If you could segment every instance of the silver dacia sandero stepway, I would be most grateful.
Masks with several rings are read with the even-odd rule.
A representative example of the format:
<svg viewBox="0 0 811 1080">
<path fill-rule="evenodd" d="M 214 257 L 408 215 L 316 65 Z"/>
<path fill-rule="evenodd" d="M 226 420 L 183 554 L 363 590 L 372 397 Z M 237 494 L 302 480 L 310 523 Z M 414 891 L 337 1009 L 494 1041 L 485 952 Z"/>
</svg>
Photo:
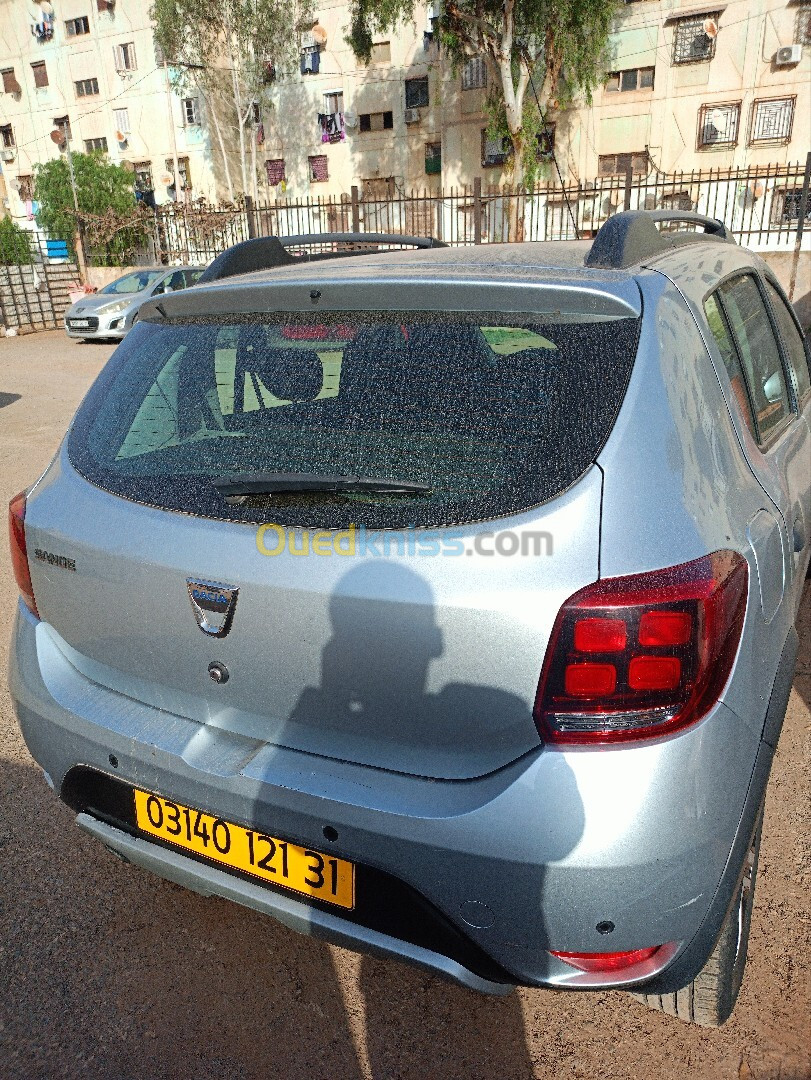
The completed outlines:
<svg viewBox="0 0 811 1080">
<path fill-rule="evenodd" d="M 791 687 L 797 644 L 795 620 L 811 551 L 811 393 L 807 344 L 772 272 L 711 218 L 664 212 L 616 214 L 591 242 L 455 248 L 399 237 L 401 250 L 341 253 L 341 237 L 319 237 L 322 258 L 301 255 L 307 238 L 256 239 L 220 255 L 196 288 L 153 298 L 88 393 L 51 467 L 11 504 L 11 552 L 21 593 L 11 652 L 11 689 L 27 746 L 80 826 L 125 859 L 204 894 L 219 894 L 333 943 L 407 960 L 476 990 L 504 994 L 513 985 L 578 989 L 626 988 L 687 1021 L 716 1026 L 730 1015 L 743 976 L 766 786 Z"/>
</svg>

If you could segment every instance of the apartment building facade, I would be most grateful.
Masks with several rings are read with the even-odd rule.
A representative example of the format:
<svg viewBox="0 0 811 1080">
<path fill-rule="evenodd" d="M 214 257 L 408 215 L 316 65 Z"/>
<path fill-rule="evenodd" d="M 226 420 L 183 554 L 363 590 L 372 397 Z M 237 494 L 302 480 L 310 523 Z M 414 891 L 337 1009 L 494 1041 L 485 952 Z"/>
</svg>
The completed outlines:
<svg viewBox="0 0 811 1080">
<path fill-rule="evenodd" d="M 201 100 L 172 92 L 162 57 L 156 52 L 148 4 L 137 0 L 65 0 L 61 3 L 0 0 L 0 164 L 3 174 L 2 209 L 20 223 L 33 224 L 33 177 L 35 164 L 60 156 L 60 149 L 50 136 L 55 129 L 69 135 L 72 152 L 104 151 L 110 160 L 134 170 L 138 196 L 160 204 L 176 198 L 218 197 L 210 139 Z"/>
<path fill-rule="evenodd" d="M 538 147 L 547 176 L 553 177 L 551 150 L 567 183 L 615 174 L 687 171 L 786 163 L 803 159 L 811 146 L 811 3 L 792 0 L 708 0 L 629 0 L 619 14 L 609 44 L 605 80 L 590 104 L 579 100 L 572 108 L 552 113 L 549 131 Z M 419 9 L 413 23 L 375 45 L 369 66 L 357 64 L 343 37 L 350 10 L 344 0 L 323 0 L 317 7 L 316 39 L 303 37 L 301 73 L 271 86 L 262 105 L 266 190 L 294 195 L 347 193 L 354 183 L 366 192 L 436 190 L 471 184 L 479 176 L 488 188 L 510 183 L 509 156 L 504 146 L 486 137 L 487 69 L 477 57 L 457 73 L 450 70 L 432 32 L 434 7 Z"/>
</svg>

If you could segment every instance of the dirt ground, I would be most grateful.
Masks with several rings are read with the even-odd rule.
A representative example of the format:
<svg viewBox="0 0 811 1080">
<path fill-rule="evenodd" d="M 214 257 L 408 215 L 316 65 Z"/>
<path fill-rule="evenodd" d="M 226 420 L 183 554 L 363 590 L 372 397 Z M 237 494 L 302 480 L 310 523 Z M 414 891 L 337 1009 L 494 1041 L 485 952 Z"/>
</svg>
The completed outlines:
<svg viewBox="0 0 811 1080">
<path fill-rule="evenodd" d="M 202 898 L 117 861 L 74 826 L 71 813 L 54 799 L 22 742 L 5 685 L 9 630 L 16 594 L 4 540 L 0 545 L 0 585 L 6 600 L 0 616 L 0 1032 L 1 1080 L 48 1078 L 253 1078 L 371 1080 L 453 1080 L 553 1078 L 683 1078 L 715 1080 L 797 1080 L 811 1076 L 809 917 L 809 706 L 811 702 L 811 591 L 802 613 L 802 646 L 791 701 L 770 785 L 747 973 L 734 1017 L 722 1030 L 690 1028 L 618 992 L 576 995 L 524 989 L 503 1000 L 481 997 L 397 963 L 365 958 L 292 933 L 274 922 L 220 899 Z M 77 344 L 58 332 L 0 341 L 0 495 L 4 502 L 38 476 L 57 447 L 73 411 L 112 347 Z"/>
</svg>

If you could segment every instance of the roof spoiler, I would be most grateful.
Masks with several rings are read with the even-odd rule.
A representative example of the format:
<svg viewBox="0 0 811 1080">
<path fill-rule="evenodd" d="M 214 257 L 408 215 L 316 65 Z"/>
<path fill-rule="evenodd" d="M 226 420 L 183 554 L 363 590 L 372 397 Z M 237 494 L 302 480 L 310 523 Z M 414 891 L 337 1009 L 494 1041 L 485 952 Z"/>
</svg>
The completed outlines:
<svg viewBox="0 0 811 1080">
<path fill-rule="evenodd" d="M 600 228 L 584 261 L 586 267 L 625 269 L 681 245 L 698 241 L 714 241 L 734 244 L 735 241 L 722 221 L 690 211 L 670 210 L 637 210 L 617 213 L 608 219 Z M 703 231 L 659 231 L 655 222 L 679 222 L 703 227 Z"/>
<path fill-rule="evenodd" d="M 395 234 L 346 232 L 303 234 L 283 237 L 269 236 L 252 239 L 234 245 L 217 256 L 206 269 L 198 280 L 198 285 L 245 273 L 288 265 L 302 260 L 311 261 L 376 253 L 380 246 L 426 248 L 447 247 L 445 243 L 430 237 L 419 237 Z M 336 244 L 364 245 L 352 249 L 305 252 L 294 255 L 287 248 L 321 247 Z"/>
</svg>

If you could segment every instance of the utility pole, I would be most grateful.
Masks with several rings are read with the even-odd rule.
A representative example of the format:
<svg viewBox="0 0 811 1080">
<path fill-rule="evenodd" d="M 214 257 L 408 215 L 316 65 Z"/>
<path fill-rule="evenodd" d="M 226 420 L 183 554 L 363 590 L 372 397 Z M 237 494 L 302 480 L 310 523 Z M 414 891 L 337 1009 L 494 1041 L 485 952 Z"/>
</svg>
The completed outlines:
<svg viewBox="0 0 811 1080">
<path fill-rule="evenodd" d="M 173 101 L 170 84 L 168 60 L 164 58 L 165 87 L 167 102 L 167 109 L 169 120 L 170 129 L 175 186 L 175 200 L 178 201 L 180 194 L 180 181 L 179 164 L 177 150 L 173 106 Z"/>
<path fill-rule="evenodd" d="M 74 241 L 80 277 L 82 284 L 87 284 L 87 267 L 84 248 L 82 228 L 79 213 L 79 205 L 70 142 L 70 132 L 68 126 L 63 129 L 55 128 L 51 133 L 51 139 L 60 147 L 64 146 L 69 170 L 69 174 L 76 217 L 76 229 Z"/>
</svg>

